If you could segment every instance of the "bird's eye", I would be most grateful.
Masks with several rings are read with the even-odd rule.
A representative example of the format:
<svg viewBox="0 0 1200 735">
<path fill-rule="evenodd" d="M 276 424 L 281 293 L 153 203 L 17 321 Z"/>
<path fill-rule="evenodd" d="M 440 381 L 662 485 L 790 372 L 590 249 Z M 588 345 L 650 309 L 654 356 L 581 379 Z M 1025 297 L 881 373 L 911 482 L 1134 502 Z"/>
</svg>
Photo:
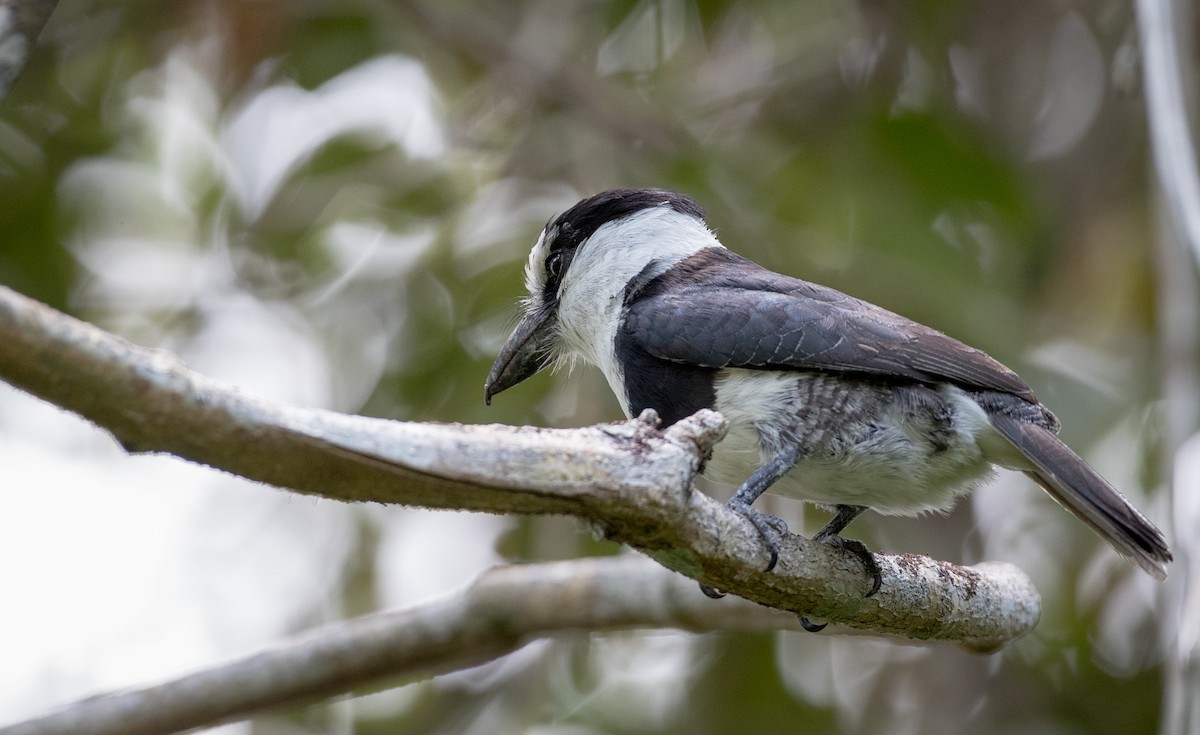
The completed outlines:
<svg viewBox="0 0 1200 735">
<path fill-rule="evenodd" d="M 563 251 L 559 250 L 549 254 L 546 263 L 546 270 L 549 281 L 557 281 L 561 275 L 563 260 Z"/>
</svg>

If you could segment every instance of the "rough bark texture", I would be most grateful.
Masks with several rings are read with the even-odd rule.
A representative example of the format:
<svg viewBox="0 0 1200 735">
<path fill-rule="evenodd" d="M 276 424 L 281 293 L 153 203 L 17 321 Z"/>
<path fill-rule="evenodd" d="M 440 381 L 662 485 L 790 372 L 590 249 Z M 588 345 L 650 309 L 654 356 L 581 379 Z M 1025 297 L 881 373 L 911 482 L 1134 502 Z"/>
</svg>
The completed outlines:
<svg viewBox="0 0 1200 735">
<path fill-rule="evenodd" d="M 631 421 L 572 430 L 396 422 L 279 405 L 243 394 L 192 372 L 170 353 L 140 348 L 0 286 L 0 380 L 81 415 L 109 431 L 130 451 L 168 453 L 262 482 L 343 501 L 370 501 L 436 508 L 511 513 L 572 514 L 690 578 L 761 604 L 864 631 L 921 640 L 948 640 L 973 650 L 993 650 L 1029 631 L 1038 620 L 1040 601 L 1028 578 L 1009 564 L 982 564 L 972 569 L 913 555 L 878 555 L 883 583 L 878 595 L 865 599 L 867 583 L 860 560 L 794 534 L 782 544 L 777 569 L 764 573 L 767 557 L 756 531 L 746 520 L 691 487 L 695 471 L 725 429 L 721 415 L 705 410 L 660 432 L 651 412 Z M 602 614 L 602 603 L 620 592 L 604 585 L 589 593 L 597 617 L 555 617 L 565 606 L 543 607 L 541 616 L 509 607 L 506 615 L 529 622 L 511 635 L 478 640 L 479 648 L 446 653 L 445 664 L 495 656 L 530 638 L 570 627 L 590 628 L 680 626 L 680 620 L 661 616 L 648 599 L 640 610 L 634 598 L 616 624 Z M 408 671 L 439 669 L 435 643 L 413 644 L 432 646 L 422 658 L 363 667 L 362 676 L 377 677 Z M 727 603 L 706 599 L 689 584 L 677 591 L 686 608 Z M 486 593 L 477 583 L 473 604 L 513 604 L 515 597 Z M 296 684 L 296 696 L 315 696 L 335 691 L 324 685 L 310 690 Z"/>
</svg>

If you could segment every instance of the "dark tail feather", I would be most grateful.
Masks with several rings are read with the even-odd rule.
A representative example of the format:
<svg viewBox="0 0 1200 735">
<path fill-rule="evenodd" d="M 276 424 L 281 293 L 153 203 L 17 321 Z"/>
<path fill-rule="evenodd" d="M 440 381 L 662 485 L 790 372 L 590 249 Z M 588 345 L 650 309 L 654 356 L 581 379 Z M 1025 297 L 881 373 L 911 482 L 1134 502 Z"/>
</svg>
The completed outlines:
<svg viewBox="0 0 1200 735">
<path fill-rule="evenodd" d="M 1117 491 L 1046 428 L 998 414 L 989 416 L 994 427 L 1037 468 L 1027 473 L 1060 504 L 1093 529 L 1117 551 L 1159 581 L 1167 577 L 1166 564 L 1172 560 L 1172 555 L 1160 530 L 1150 522 Z"/>
</svg>

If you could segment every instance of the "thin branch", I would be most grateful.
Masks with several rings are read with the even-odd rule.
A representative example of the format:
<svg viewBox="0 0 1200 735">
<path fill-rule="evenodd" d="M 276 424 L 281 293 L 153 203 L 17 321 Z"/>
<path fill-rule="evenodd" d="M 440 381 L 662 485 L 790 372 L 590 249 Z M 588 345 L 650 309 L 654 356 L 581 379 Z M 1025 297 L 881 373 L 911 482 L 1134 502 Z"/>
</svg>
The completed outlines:
<svg viewBox="0 0 1200 735">
<path fill-rule="evenodd" d="M 800 629 L 795 617 L 732 597 L 716 602 L 699 594 L 693 582 L 642 557 L 626 556 L 496 568 L 486 571 L 465 588 L 419 607 L 371 615 L 313 631 L 293 642 L 154 686 L 91 697 L 55 713 L 0 730 L 0 735 L 46 735 L 87 733 L 91 735 L 149 735 L 219 724 L 280 704 L 317 700 L 366 686 L 386 677 L 416 678 L 477 665 L 512 651 L 534 639 L 565 631 L 614 631 L 647 628 L 671 628 L 691 631 Z"/>
<path fill-rule="evenodd" d="M 625 556 L 492 568 L 463 588 L 434 601 L 408 609 L 376 614 L 314 630 L 293 642 L 156 685 L 92 697 L 48 715 L 0 730 L 0 735 L 47 735 L 87 733 L 93 735 L 154 735 L 231 721 L 266 708 L 332 696 L 388 678 L 416 678 L 477 665 L 515 650 L 534 639 L 567 631 L 605 632 L 652 628 L 678 629 L 691 632 L 801 630 L 796 617 L 731 596 L 717 602 L 698 594 L 694 581 L 670 572 L 644 557 Z"/>
<path fill-rule="evenodd" d="M 1197 375 L 1197 276 L 1200 271 L 1200 182 L 1186 99 L 1185 71 L 1193 49 L 1177 36 L 1177 28 L 1191 34 L 1191 14 L 1175 0 L 1138 0 L 1137 11 L 1150 138 L 1161 200 L 1158 213 L 1161 224 L 1157 249 L 1159 337 L 1163 385 L 1164 463 L 1168 476 L 1187 466 L 1185 449 L 1197 428 Z M 1195 694 L 1200 686 L 1200 650 L 1187 628 L 1196 618 L 1200 548 L 1195 535 L 1196 509 L 1182 472 L 1172 481 L 1171 496 L 1177 570 L 1165 591 L 1164 609 L 1177 614 L 1164 617 L 1164 691 L 1162 733 L 1196 732 L 1200 724 L 1200 705 Z"/>
<path fill-rule="evenodd" d="M 1197 171 L 1196 151 L 1191 136 L 1182 75 L 1182 59 L 1175 34 L 1178 22 L 1172 0 L 1137 0 L 1137 12 L 1141 43 L 1143 74 L 1146 93 L 1146 109 L 1151 133 L 1150 137 L 1158 179 L 1173 222 L 1181 237 L 1192 253 L 1195 265 L 1200 268 L 1200 175 Z"/>
</svg>

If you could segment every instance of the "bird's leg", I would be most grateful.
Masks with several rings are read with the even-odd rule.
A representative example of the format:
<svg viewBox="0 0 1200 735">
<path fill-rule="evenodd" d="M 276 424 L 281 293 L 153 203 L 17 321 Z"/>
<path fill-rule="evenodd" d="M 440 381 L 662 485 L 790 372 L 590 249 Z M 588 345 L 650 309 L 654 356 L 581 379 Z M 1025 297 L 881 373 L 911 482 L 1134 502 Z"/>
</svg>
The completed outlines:
<svg viewBox="0 0 1200 735">
<path fill-rule="evenodd" d="M 839 534 L 847 525 L 864 512 L 867 508 L 863 506 L 847 505 L 837 505 L 833 518 L 813 536 L 814 540 L 824 542 L 851 553 L 860 559 L 866 568 L 871 580 L 871 586 L 865 597 L 870 597 L 879 591 L 881 584 L 881 570 L 872 553 L 861 541 L 843 538 Z M 819 632 L 826 627 L 828 623 L 814 624 L 805 616 L 799 616 L 799 622 L 806 631 Z"/>
<path fill-rule="evenodd" d="M 787 524 L 778 517 L 755 510 L 751 506 L 766 490 L 795 465 L 795 452 L 778 454 L 757 470 L 738 490 L 728 501 L 726 506 L 748 519 L 759 533 L 770 555 L 769 561 L 764 570 L 768 572 L 774 569 L 778 560 L 778 540 L 788 533 Z"/>
<path fill-rule="evenodd" d="M 778 541 L 789 532 L 784 521 L 772 515 L 755 510 L 751 506 L 771 485 L 790 470 L 796 461 L 796 452 L 785 452 L 775 456 L 751 475 L 727 503 L 727 507 L 746 518 L 758 532 L 770 555 L 769 561 L 764 571 L 770 572 L 776 566 L 778 559 Z M 703 593 L 714 598 L 721 598 L 725 594 L 714 588 L 701 584 L 700 587 Z"/>
</svg>

